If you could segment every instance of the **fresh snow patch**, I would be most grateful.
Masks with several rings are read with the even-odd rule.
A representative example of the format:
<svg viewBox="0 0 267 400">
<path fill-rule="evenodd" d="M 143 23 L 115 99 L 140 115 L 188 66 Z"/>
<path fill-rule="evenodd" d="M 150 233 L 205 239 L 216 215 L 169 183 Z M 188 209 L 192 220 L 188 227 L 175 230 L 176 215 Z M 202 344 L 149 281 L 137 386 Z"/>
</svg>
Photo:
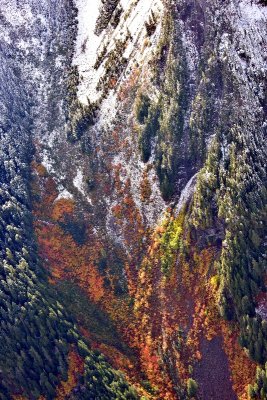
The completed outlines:
<svg viewBox="0 0 267 400">
<path fill-rule="evenodd" d="M 245 19 L 251 23 L 254 23 L 261 20 L 266 18 L 267 16 L 267 8 L 251 2 L 251 0 L 241 0 L 239 4 L 240 10 L 243 17 Z"/>
<path fill-rule="evenodd" d="M 261 293 L 259 297 L 260 297 L 258 301 L 257 307 L 255 309 L 256 314 L 258 314 L 262 319 L 267 320 L 267 301 L 266 294 L 262 293 Z"/>
<path fill-rule="evenodd" d="M 198 173 L 196 173 L 188 182 L 182 191 L 180 196 L 179 201 L 175 208 L 175 214 L 178 215 L 182 208 L 188 201 L 193 196 L 195 189 L 196 182 Z"/>
<path fill-rule="evenodd" d="M 110 26 L 98 37 L 94 33 L 96 21 L 99 14 L 99 9 L 102 3 L 101 0 L 96 0 L 92 3 L 86 0 L 76 0 L 76 5 L 78 9 L 78 33 L 76 41 L 76 49 L 74 57 L 73 64 L 78 66 L 78 70 L 80 77 L 80 83 L 78 89 L 78 98 L 84 104 L 88 104 L 88 98 L 92 102 L 96 101 L 101 97 L 101 93 L 96 88 L 100 78 L 104 75 L 105 71 L 104 66 L 105 60 L 97 70 L 93 69 L 98 55 L 105 46 L 107 49 L 107 54 L 115 48 L 116 40 L 125 40 L 128 29 L 133 39 L 128 41 L 124 55 L 130 62 L 127 68 L 128 71 L 133 62 L 140 62 L 148 50 L 143 48 L 143 43 L 146 36 L 145 23 L 147 21 L 152 9 L 155 14 L 160 14 L 164 8 L 161 0 L 139 0 L 137 3 L 136 0 L 121 0 L 120 4 L 123 9 L 119 24 L 115 29 Z"/>
<path fill-rule="evenodd" d="M 43 150 L 42 155 L 41 153 L 42 158 L 41 162 L 42 164 L 46 169 L 49 174 L 54 174 L 55 172 L 53 166 L 53 164 L 51 158 L 49 156 L 48 152 L 45 150 Z"/>
<path fill-rule="evenodd" d="M 140 191 L 140 184 L 142 180 L 142 176 L 146 166 L 140 159 L 138 156 L 126 161 L 123 154 L 121 153 L 114 157 L 113 162 L 114 165 L 121 165 L 123 169 L 124 174 L 123 176 L 123 172 L 120 177 L 125 183 L 129 177 L 130 178 L 131 184 L 131 193 L 133 197 L 135 203 L 143 218 L 149 226 L 153 226 L 157 223 L 159 217 L 165 209 L 166 205 L 161 195 L 159 188 L 158 180 L 154 170 L 152 169 L 149 171 L 148 176 L 149 181 L 152 190 L 151 201 L 147 204 L 141 200 Z"/>
<path fill-rule="evenodd" d="M 57 201 L 61 199 L 72 199 L 73 197 L 73 196 L 68 190 L 63 187 L 63 185 L 59 185 L 57 189 L 59 190 L 59 193 L 55 201 Z"/>
<path fill-rule="evenodd" d="M 73 64 L 78 66 L 78 70 L 82 80 L 81 84 L 79 86 L 78 94 L 79 100 L 86 105 L 88 96 L 92 102 L 99 98 L 99 95 L 96 89 L 97 84 L 100 77 L 98 72 L 93 67 L 95 63 L 97 55 L 97 51 L 100 45 L 102 38 L 101 34 L 99 37 L 94 34 L 94 31 L 97 18 L 99 14 L 99 7 L 102 5 L 101 0 L 87 1 L 89 0 L 76 0 L 76 5 L 78 9 L 78 32 L 76 42 L 76 51 L 74 57 Z M 85 47 L 85 51 L 83 51 L 83 47 Z"/>
<path fill-rule="evenodd" d="M 83 186 L 84 186 L 83 179 L 83 174 L 81 169 L 79 168 L 75 177 L 73 180 L 73 184 L 83 195 L 84 196 L 86 195 Z"/>
<path fill-rule="evenodd" d="M 121 0 L 120 3 L 122 7 L 124 10 L 127 9 L 132 2 L 132 0 Z"/>
<path fill-rule="evenodd" d="M 22 25 L 33 20 L 33 15 L 29 4 L 24 4 L 23 6 L 21 2 L 18 6 L 18 2 L 16 0 L 1 0 L 1 11 L 5 16 L 5 17 L 13 26 L 17 26 Z"/>
<path fill-rule="evenodd" d="M 101 105 L 101 111 L 99 115 L 98 123 L 99 127 L 104 128 L 110 128 L 112 121 L 113 121 L 116 114 L 117 106 L 117 98 L 116 93 L 112 89 L 106 99 L 104 99 Z"/>
<path fill-rule="evenodd" d="M 81 169 L 79 168 L 75 177 L 73 180 L 73 184 L 86 199 L 89 204 L 92 205 L 92 201 L 90 197 L 86 194 L 84 188 L 84 184 L 83 173 Z"/>
</svg>

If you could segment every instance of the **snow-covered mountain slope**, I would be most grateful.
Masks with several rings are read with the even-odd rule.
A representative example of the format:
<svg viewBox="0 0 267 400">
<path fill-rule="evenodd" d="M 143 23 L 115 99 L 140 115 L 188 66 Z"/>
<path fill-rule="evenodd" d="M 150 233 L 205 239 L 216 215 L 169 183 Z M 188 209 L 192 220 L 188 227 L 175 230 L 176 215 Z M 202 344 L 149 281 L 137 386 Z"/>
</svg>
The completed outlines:
<svg viewBox="0 0 267 400">
<path fill-rule="evenodd" d="M 213 135 L 213 126 L 210 120 L 207 126 L 203 126 L 206 94 L 210 91 L 210 97 L 218 109 L 213 121 L 227 102 L 224 93 L 231 96 L 230 90 L 222 87 L 222 76 L 217 75 L 217 81 L 212 82 L 214 75 L 218 74 L 216 63 L 223 65 L 235 76 L 242 94 L 244 114 L 250 113 L 252 121 L 256 103 L 260 113 L 265 100 L 265 87 L 266 65 L 265 54 L 266 38 L 265 34 L 266 10 L 263 6 L 245 0 L 241 2 L 228 1 L 223 4 L 202 2 L 186 4 L 181 0 L 172 6 L 176 14 L 176 59 L 184 59 L 182 69 L 179 73 L 184 75 L 184 89 L 178 82 L 178 91 L 186 91 L 185 119 L 180 141 L 175 143 L 168 139 L 160 144 L 157 137 L 152 140 L 152 155 L 149 164 L 141 162 L 139 150 L 140 127 L 135 118 L 135 97 L 143 91 L 156 103 L 163 92 L 162 84 L 155 84 L 155 69 L 164 70 L 165 54 L 168 50 L 168 43 L 164 45 L 164 35 L 170 40 L 163 30 L 163 21 L 170 6 L 159 0 L 120 1 L 102 30 L 96 34 L 96 24 L 103 13 L 103 3 L 77 0 L 77 21 L 72 28 L 72 36 L 66 35 L 67 26 L 63 26 L 60 18 L 54 18 L 52 13 L 65 14 L 60 4 L 52 6 L 50 13 L 54 22 L 49 24 L 41 12 L 36 33 L 43 29 L 45 40 L 39 34 L 34 47 L 30 47 L 31 54 L 42 54 L 42 61 L 30 69 L 38 88 L 33 131 L 39 160 L 56 180 L 60 198 L 74 198 L 82 202 L 84 208 L 94 215 L 101 206 L 107 214 L 101 224 L 109 233 L 113 225 L 113 237 L 124 239 L 120 224 L 115 223 L 111 211 L 121 200 L 112 188 L 119 168 L 121 185 L 130 184 L 129 191 L 145 225 L 152 226 L 161 218 L 166 207 L 159 189 L 160 185 L 156 168 L 158 153 L 157 146 L 165 146 L 163 158 L 168 165 L 175 163 L 177 171 L 173 172 L 177 196 L 174 201 L 179 201 L 179 194 L 199 169 L 203 161 L 203 155 Z M 71 143 L 66 140 L 66 86 L 71 65 L 77 67 L 79 75 L 78 100 L 85 105 L 89 102 L 97 102 L 99 108 L 95 123 L 81 139 L 83 149 L 87 149 L 81 153 L 79 142 Z M 198 155 L 192 155 L 192 146 L 200 146 L 199 128 L 202 132 L 204 141 L 197 150 Z M 27 6 L 22 21 L 34 21 Z M 102 185 L 107 180 L 111 189 L 104 194 Z M 150 195 L 148 201 L 143 198 L 144 186 Z M 93 190 L 88 189 L 88 180 L 96 182 Z M 166 154 L 171 151 L 180 156 L 176 159 Z M 189 197 L 182 194 L 179 205 L 180 210 L 182 200 Z M 113 17 L 119 9 L 115 22 Z M 41 103 L 44 111 L 40 114 Z M 159 56 L 163 61 L 155 61 Z M 200 66 L 205 63 L 204 71 Z"/>
<path fill-rule="evenodd" d="M 125 59 L 125 65 L 120 75 L 115 78 L 121 80 L 129 74 L 135 63 L 146 64 L 145 59 L 151 51 L 151 47 L 155 44 L 159 35 L 162 16 L 163 14 L 163 5 L 161 0 L 143 0 L 119 1 L 115 10 L 120 9 L 119 17 L 116 23 L 109 23 L 105 29 L 98 35 L 95 34 L 96 22 L 102 11 L 101 9 L 102 1 L 96 1 L 92 4 L 84 0 L 78 0 L 76 4 L 78 9 L 78 32 L 76 44 L 76 49 L 73 63 L 78 66 L 80 77 L 78 96 L 81 102 L 87 103 L 87 98 L 91 101 L 95 101 L 99 99 L 103 93 L 103 89 L 98 89 L 99 82 L 106 72 L 106 62 L 112 52 L 118 48 L 118 44 L 121 43 L 123 47 L 121 53 L 116 56 L 114 62 L 119 64 L 123 56 Z M 153 42 L 148 49 L 145 43 L 146 36 L 146 28 L 145 24 L 150 22 L 148 21 L 152 14 L 157 22 L 157 30 L 153 36 Z"/>
<path fill-rule="evenodd" d="M 163 5 L 158 1 L 124 2 L 120 4 L 123 10 L 120 16 L 120 21 L 116 27 L 109 26 L 98 36 L 94 35 L 95 24 L 99 14 L 99 6 L 97 2 L 92 5 L 88 2 L 76 2 L 78 10 L 78 29 L 72 65 L 77 65 L 79 74 L 78 99 L 84 104 L 98 100 L 100 106 L 96 123 L 82 139 L 87 147 L 91 146 L 93 153 L 89 156 L 80 150 L 80 143 L 71 143 L 66 140 L 64 100 L 66 84 L 66 75 L 70 67 L 68 54 L 59 55 L 57 50 L 65 41 L 63 28 L 55 44 L 55 53 L 35 70 L 40 77 L 40 83 L 37 97 L 43 105 L 45 112 L 37 115 L 34 121 L 34 131 L 38 158 L 58 184 L 59 198 L 74 198 L 83 203 L 84 209 L 96 214 L 99 207 L 104 208 L 108 214 L 105 224 L 110 225 L 110 209 L 118 203 L 117 193 L 111 192 L 107 197 L 103 192 L 101 181 L 109 179 L 109 185 L 113 185 L 115 168 L 120 168 L 125 183 L 128 179 L 131 183 L 130 191 L 146 225 L 155 224 L 165 207 L 158 187 L 156 175 L 151 168 L 146 174 L 147 166 L 139 160 L 137 135 L 133 131 L 128 117 L 132 119 L 130 108 L 128 116 L 121 110 L 120 99 L 133 75 L 137 73 L 136 65 L 140 65 L 144 71 L 144 77 L 137 71 L 141 79 L 146 79 L 146 71 L 160 36 Z M 120 43 L 125 43 L 122 55 L 114 55 L 114 65 L 120 64 L 122 56 L 128 61 L 117 77 L 114 87 L 108 87 L 102 90 L 95 90 L 99 80 L 107 71 L 106 62 Z M 150 202 L 142 202 L 142 191 L 139 186 L 146 175 L 146 181 L 153 188 Z M 103 174 L 94 191 L 89 192 L 87 181 L 95 175 Z M 124 131 L 118 134 L 118 144 L 112 144 L 111 132 L 120 124 Z M 147 36 L 145 23 L 150 21 L 153 15 L 156 25 L 152 35 Z M 99 67 L 94 69 L 95 62 L 105 47 L 106 52 Z M 126 143 L 132 148 L 130 158 Z M 57 107 L 56 113 L 51 103 Z M 107 172 L 100 172 L 103 168 Z"/>
<path fill-rule="evenodd" d="M 155 68 L 164 68 L 163 64 L 154 65 L 158 49 L 166 53 L 167 47 L 162 44 L 164 40 L 163 22 L 170 5 L 159 0 L 119 1 L 101 30 L 96 28 L 103 14 L 103 3 L 77 0 L 72 16 L 68 14 L 61 3 L 51 3 L 50 8 L 41 3 L 29 2 L 21 4 L 14 1 L 6 1 L 2 9 L 4 24 L 10 26 L 9 30 L 1 29 L 3 44 L 16 46 L 24 64 L 22 72 L 28 80 L 29 84 L 34 86 L 36 103 L 33 107 L 33 125 L 32 130 L 37 150 L 37 157 L 57 182 L 59 198 L 77 198 L 93 214 L 101 205 L 106 211 L 104 226 L 110 226 L 112 219 L 110 211 L 119 201 L 117 193 L 110 189 L 109 195 L 103 194 L 102 182 L 106 179 L 111 183 L 120 169 L 121 185 L 130 184 L 129 191 L 145 225 L 153 225 L 160 219 L 166 207 L 159 189 L 159 181 L 154 167 L 157 162 L 157 138 L 153 138 L 151 162 L 146 164 L 140 160 L 139 149 L 140 128 L 135 119 L 135 103 L 136 91 L 147 93 L 155 103 L 164 89 L 153 81 Z M 167 147 L 173 147 L 178 155 L 176 175 L 177 195 L 175 202 L 179 202 L 179 194 L 201 166 L 202 159 L 189 154 L 193 131 L 204 130 L 204 143 L 201 148 L 203 153 L 212 138 L 212 124 L 203 127 L 203 117 L 205 110 L 205 97 L 208 90 L 219 111 L 227 102 L 225 95 L 232 96 L 230 90 L 222 86 L 222 76 L 217 75 L 217 82 L 211 82 L 216 71 L 216 63 L 220 63 L 235 77 L 242 100 L 242 106 L 239 110 L 240 115 L 249 117 L 248 123 L 253 123 L 256 113 L 266 113 L 266 7 L 251 1 L 227 1 L 222 5 L 217 1 L 210 4 L 200 1 L 195 4 L 178 1 L 173 7 L 176 14 L 176 45 L 179 41 L 178 59 L 184 57 L 183 72 L 185 76 L 186 104 L 184 125 L 180 143 L 165 142 Z M 66 86 L 71 65 L 77 67 L 79 75 L 78 100 L 85 105 L 89 102 L 97 102 L 99 107 L 95 124 L 81 140 L 83 148 L 90 148 L 91 156 L 80 150 L 80 143 L 71 143 L 66 140 Z M 97 180 L 96 188 L 92 191 L 88 190 L 87 180 Z M 145 185 L 150 194 L 149 201 L 144 201 L 143 194 Z M 182 193 L 178 208 L 180 209 L 183 199 L 189 199 Z M 65 34 L 71 26 L 71 35 Z M 204 71 L 199 67 L 204 62 Z M 166 156 L 167 163 L 173 162 Z M 77 21 L 72 25 L 75 19 L 77 10 Z"/>
</svg>

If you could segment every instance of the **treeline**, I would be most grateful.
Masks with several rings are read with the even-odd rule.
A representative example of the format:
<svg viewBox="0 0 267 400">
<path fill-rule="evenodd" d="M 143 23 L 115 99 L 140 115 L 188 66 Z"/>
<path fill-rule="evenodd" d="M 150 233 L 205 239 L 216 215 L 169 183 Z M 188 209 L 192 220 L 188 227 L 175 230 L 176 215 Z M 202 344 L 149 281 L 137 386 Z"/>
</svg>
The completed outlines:
<svg viewBox="0 0 267 400">
<path fill-rule="evenodd" d="M 191 211 L 191 222 L 195 228 L 194 241 L 204 236 L 208 237 L 209 243 L 221 245 L 221 254 L 216 266 L 220 283 L 218 295 L 218 303 L 221 314 L 225 319 L 238 321 L 240 329 L 240 344 L 248 350 L 249 356 L 259 364 L 264 364 L 267 359 L 267 322 L 256 312 L 257 296 L 261 291 L 266 292 L 265 281 L 266 266 L 265 251 L 267 207 L 266 145 L 264 141 L 264 134 L 259 122 L 248 116 L 237 124 L 234 115 L 228 110 L 221 119 L 221 123 L 213 140 L 205 166 L 200 173 Z M 232 100 L 228 105 L 233 108 L 236 100 Z M 233 94 L 238 100 L 238 92 Z M 264 388 L 264 396 L 260 398 L 265 398 L 266 393 Z M 212 230 L 213 234 L 209 235 Z"/>
<path fill-rule="evenodd" d="M 218 60 L 211 56 L 213 50 L 209 41 L 202 48 L 201 61 L 193 79 L 188 62 L 185 46 L 182 37 L 182 28 L 180 20 L 180 14 L 173 5 L 170 9 L 163 22 L 161 37 L 155 52 L 153 64 L 153 86 L 149 93 L 141 89 L 137 94 L 135 106 L 137 120 L 139 124 L 139 146 L 142 162 L 148 162 L 153 153 L 155 166 L 160 182 L 160 187 L 164 200 L 171 200 L 175 194 L 179 193 L 188 181 L 203 165 L 207 154 L 208 138 L 213 134 L 218 118 L 218 110 L 221 108 L 216 106 L 218 100 L 221 95 L 223 67 Z M 201 20 L 197 23 L 201 25 Z"/>
<path fill-rule="evenodd" d="M 159 178 L 161 191 L 164 199 L 169 200 L 175 192 L 175 187 L 180 168 L 183 161 L 179 152 L 184 132 L 184 121 L 187 105 L 187 69 L 184 51 L 181 42 L 179 32 L 179 28 L 174 22 L 174 17 L 170 11 L 165 18 L 162 30 L 162 36 L 157 48 L 154 63 L 154 82 L 160 94 L 156 99 L 150 99 L 150 96 L 143 93 L 137 96 L 135 109 L 137 119 L 140 125 L 139 141 L 139 145 L 141 156 L 143 162 L 148 162 L 153 149 L 155 152 L 155 166 Z"/>
<path fill-rule="evenodd" d="M 84 105 L 79 101 L 78 96 L 79 75 L 77 66 L 70 66 L 68 75 L 67 84 L 66 105 L 67 113 L 66 117 L 67 129 L 67 137 L 69 141 L 74 142 L 79 140 L 90 126 L 92 126 L 95 122 L 96 114 L 99 106 L 95 103 L 88 103 L 88 105 Z"/>
<path fill-rule="evenodd" d="M 29 190 L 31 178 L 30 173 L 30 163 L 33 152 L 32 139 L 32 108 L 37 90 L 35 81 L 27 80 L 23 73 L 18 73 L 20 65 L 16 62 L 19 58 L 15 48 L 6 48 L 1 43 L 0 62 L 1 60 L 0 77 L 1 94 L 0 99 L 1 114 L 0 119 L 0 320 L 0 400 L 10 400 L 16 395 L 31 399 L 39 399 L 42 395 L 48 400 L 56 398 L 58 384 L 68 379 L 68 355 L 73 348 L 84 360 L 84 373 L 80 377 L 71 398 L 118 399 L 137 399 L 138 395 L 121 374 L 112 369 L 100 354 L 91 351 L 77 330 L 75 323 L 57 299 L 57 295 L 48 282 L 48 278 L 39 260 L 33 228 L 33 222 L 31 212 L 31 200 Z M 13 57 L 9 57 L 10 51 Z"/>
<path fill-rule="evenodd" d="M 113 17 L 113 25 L 115 28 L 119 21 L 120 16 L 122 11 L 121 7 L 117 7 L 119 3 L 119 0 L 102 0 L 102 5 L 99 11 L 99 15 L 96 22 L 95 33 L 98 37 L 103 31 L 103 30 L 107 28 Z"/>
<path fill-rule="evenodd" d="M 127 383 L 122 375 L 113 370 L 100 354 L 90 351 L 78 332 L 74 323 L 57 300 L 55 292 L 50 288 L 45 275 L 37 258 L 30 213 L 28 206 L 18 198 L 16 191 L 16 182 L 2 182 L 0 219 L 1 223 L 1 255 L 0 272 L 1 276 L 0 287 L 1 292 L 0 303 L 1 326 L 0 335 L 0 374 L 1 390 L 0 399 L 10 399 L 11 394 L 20 394 L 28 398 L 37 399 L 42 395 L 49 399 L 54 399 L 56 395 L 56 388 L 60 381 L 67 380 L 68 372 L 68 353 L 73 346 L 84 359 L 85 365 L 85 372 L 82 376 L 74 394 L 75 398 L 113 399 L 138 399 L 137 393 Z M 1 166 L 1 172 L 8 176 L 19 178 L 18 168 L 24 165 L 19 158 L 10 160 L 5 151 L 0 155 L 6 167 Z M 23 194 L 27 200 L 27 190 L 26 185 Z M 26 163 L 22 171 L 26 172 Z M 13 171 L 14 164 L 17 168 Z"/>
</svg>

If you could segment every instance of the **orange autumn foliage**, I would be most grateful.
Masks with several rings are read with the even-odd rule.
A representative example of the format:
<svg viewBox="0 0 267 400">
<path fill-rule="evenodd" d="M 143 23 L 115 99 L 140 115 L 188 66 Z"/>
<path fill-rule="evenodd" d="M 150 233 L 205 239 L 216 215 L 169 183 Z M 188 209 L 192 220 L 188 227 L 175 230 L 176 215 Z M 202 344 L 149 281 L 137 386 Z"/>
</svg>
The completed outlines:
<svg viewBox="0 0 267 400">
<path fill-rule="evenodd" d="M 47 259 L 53 280 L 68 279 L 76 282 L 87 294 L 92 301 L 99 304 L 115 322 L 122 337 L 139 355 L 140 369 L 157 389 L 154 399 L 176 399 L 172 379 L 168 371 L 162 367 L 162 357 L 167 356 L 172 362 L 173 369 L 178 372 L 180 382 L 185 385 L 187 380 L 191 375 L 189 367 L 201 360 L 200 342 L 204 338 L 210 340 L 215 337 L 224 337 L 224 349 L 229 361 L 233 387 L 240 399 L 246 400 L 246 385 L 254 380 L 255 366 L 248 358 L 237 342 L 238 332 L 232 333 L 227 323 L 221 320 L 217 311 L 216 288 L 210 281 L 213 272 L 213 265 L 218 249 L 212 247 L 199 251 L 191 243 L 190 256 L 186 260 L 182 257 L 175 257 L 168 278 L 164 276 L 160 268 L 160 239 L 166 230 L 166 226 L 158 226 L 152 234 L 144 227 L 139 209 L 136 206 L 131 191 L 131 182 L 127 177 L 124 167 L 120 164 L 114 165 L 110 162 L 110 170 L 116 194 L 116 203 L 111 210 L 116 226 L 120 228 L 124 243 L 130 254 L 124 264 L 129 293 L 134 303 L 134 314 L 126 298 L 117 298 L 113 294 L 113 282 L 110 276 L 110 288 L 104 287 L 104 279 L 98 270 L 97 265 L 101 252 L 105 244 L 91 232 L 88 223 L 85 244 L 80 245 L 76 243 L 71 234 L 63 230 L 59 224 L 65 217 L 74 218 L 76 204 L 70 199 L 55 200 L 58 195 L 55 183 L 38 166 L 34 166 L 42 180 L 41 191 L 41 202 L 35 205 L 36 229 L 42 259 Z M 98 343 L 94 345 L 108 356 L 113 366 L 122 370 L 134 381 L 139 379 L 137 368 L 121 353 L 109 346 Z M 126 141 L 119 142 L 119 130 L 113 131 L 114 148 L 125 146 Z M 186 339 L 181 338 L 181 348 L 176 348 L 177 334 L 180 328 L 188 333 Z M 146 183 L 140 186 L 141 196 L 149 194 Z M 109 182 L 105 182 L 105 194 L 110 192 Z M 139 269 L 140 260 L 143 255 L 143 263 Z M 145 238 L 147 246 L 143 245 Z"/>
<path fill-rule="evenodd" d="M 95 265 L 95 261 L 98 257 L 102 246 L 95 244 L 94 248 L 90 248 L 86 245 L 81 246 L 77 244 L 70 234 L 66 234 L 58 225 L 51 224 L 45 224 L 41 222 L 37 222 L 35 225 L 40 251 L 41 258 L 48 260 L 48 264 L 52 275 L 55 279 L 68 279 L 77 281 L 82 288 L 86 291 L 91 299 L 96 302 L 100 300 L 104 294 L 104 290 L 103 285 L 104 279 L 98 271 Z"/>
<path fill-rule="evenodd" d="M 134 67 L 130 76 L 120 87 L 118 97 L 121 102 L 131 102 L 131 96 L 129 96 L 129 92 L 136 91 L 137 85 L 138 80 L 140 75 L 140 69 Z"/>
<path fill-rule="evenodd" d="M 250 360 L 248 356 L 238 343 L 239 332 L 236 325 L 230 325 L 219 316 L 217 305 L 217 292 L 218 286 L 216 283 L 216 277 L 209 279 L 209 275 L 210 267 L 216 257 L 216 253 L 211 249 L 206 249 L 198 255 L 196 252 L 194 255 L 194 261 L 197 265 L 197 270 L 200 275 L 201 279 L 198 279 L 198 283 L 194 282 L 194 295 L 196 299 L 196 303 L 193 326 L 188 341 L 189 346 L 194 349 L 193 357 L 198 358 L 197 354 L 200 338 L 203 333 L 208 340 L 220 335 L 223 339 L 223 348 L 228 359 L 231 378 L 233 388 L 239 400 L 247 400 L 247 385 L 255 380 L 256 364 Z M 206 282 L 207 283 L 203 284 L 203 277 L 206 277 Z"/>
<path fill-rule="evenodd" d="M 257 366 L 255 362 L 251 361 L 248 356 L 238 343 L 238 338 L 239 334 L 236 326 L 231 327 L 223 320 L 221 324 L 224 341 L 224 349 L 228 357 L 232 377 L 233 387 L 237 395 L 239 400 L 247 400 L 247 385 L 253 383 L 255 379 L 256 369 Z"/>
<path fill-rule="evenodd" d="M 101 243 L 91 242 L 89 247 L 87 242 L 85 245 L 79 245 L 70 234 L 63 230 L 58 223 L 64 221 L 65 216 L 74 217 L 75 205 L 73 199 L 62 199 L 56 200 L 58 194 L 55 182 L 51 177 L 46 177 L 40 176 L 38 183 L 39 190 L 42 200 L 34 203 L 35 226 L 39 247 L 40 254 L 43 260 L 46 260 L 52 275 L 51 283 L 55 279 L 66 279 L 78 281 L 80 285 L 88 294 L 91 299 L 96 302 L 100 300 L 104 294 L 103 283 L 104 279 L 97 270 L 96 263 L 103 247 Z M 39 170 L 38 165 L 34 164 L 35 172 Z"/>
<path fill-rule="evenodd" d="M 59 280 L 71 280 L 78 284 L 88 296 L 92 302 L 99 304 L 99 307 L 106 311 L 113 321 L 115 321 L 122 338 L 127 341 L 134 343 L 134 328 L 131 313 L 129 307 L 127 298 L 122 298 L 114 296 L 114 277 L 109 272 L 108 267 L 104 273 L 109 279 L 110 284 L 109 287 L 104 287 L 104 278 L 100 273 L 97 266 L 103 252 L 104 245 L 101 237 L 100 241 L 92 231 L 88 221 L 87 225 L 84 244 L 78 244 L 67 230 L 63 229 L 61 222 L 65 222 L 66 216 L 68 222 L 75 221 L 76 205 L 74 201 L 70 199 L 64 199 L 56 200 L 58 194 L 56 186 L 52 179 L 49 177 L 42 178 L 37 176 L 34 182 L 34 188 L 39 197 L 38 202 L 34 203 L 35 226 L 35 231 L 38 239 L 39 249 L 39 253 L 42 259 L 46 260 L 46 264 L 51 273 L 50 282 L 54 283 Z M 135 364 L 132 371 L 131 364 L 128 358 L 114 349 L 110 348 L 109 353 L 111 363 L 118 368 L 122 369 L 133 378 L 139 374 L 138 369 Z M 131 211 L 132 202 L 131 198 L 124 195 L 124 190 L 122 190 L 122 211 L 125 212 Z M 118 189 L 123 189 L 120 185 L 118 176 Z M 99 348 L 101 342 L 94 347 Z M 124 186 L 129 189 L 129 183 Z M 134 216 L 130 219 L 134 220 Z"/>
<path fill-rule="evenodd" d="M 117 204 L 112 207 L 112 213 L 115 220 L 115 224 L 120 227 L 123 234 L 125 246 L 130 250 L 130 256 L 126 263 L 125 270 L 129 288 L 133 294 L 136 290 L 137 276 L 137 266 L 140 261 L 140 254 L 142 254 L 144 246 L 144 239 L 146 236 L 146 232 L 140 212 L 135 203 L 131 191 L 131 181 L 129 178 L 125 179 L 126 170 L 120 163 L 112 165 L 112 172 L 114 181 L 114 185 L 118 201 Z"/>
<path fill-rule="evenodd" d="M 92 346 L 95 349 L 99 350 L 101 353 L 105 355 L 107 359 L 114 368 L 123 371 L 125 375 L 128 379 L 126 380 L 130 380 L 135 376 L 135 372 L 136 373 L 134 364 L 123 353 L 117 349 L 113 347 L 103 343 L 99 344 L 93 343 Z"/>
<path fill-rule="evenodd" d="M 67 396 L 68 396 L 78 383 L 78 377 L 83 374 L 84 366 L 84 362 L 82 358 L 73 350 L 71 350 L 68 356 L 68 378 L 66 382 L 62 381 L 59 385 L 57 389 L 56 395 L 56 399 L 54 400 L 65 400 Z"/>
<path fill-rule="evenodd" d="M 151 198 L 152 192 L 151 186 L 149 181 L 147 172 L 145 171 L 143 174 L 141 183 L 140 184 L 140 190 L 141 200 L 144 202 L 149 202 Z"/>
<path fill-rule="evenodd" d="M 63 221 L 67 214 L 68 215 L 72 215 L 74 211 L 74 207 L 75 205 L 73 200 L 71 199 L 65 199 L 63 198 L 58 200 L 54 203 L 51 216 L 54 221 Z"/>
<path fill-rule="evenodd" d="M 255 365 L 247 356 L 245 352 L 238 344 L 238 332 L 230 333 L 228 324 L 220 318 L 217 305 L 217 291 L 216 276 L 211 280 L 211 273 L 219 249 L 212 247 L 199 251 L 191 245 L 190 263 L 186 262 L 181 256 L 168 277 L 163 277 L 159 271 L 160 249 L 159 243 L 161 235 L 165 232 L 165 226 L 158 226 L 155 231 L 152 242 L 148 250 L 148 256 L 149 262 L 145 262 L 139 273 L 139 280 L 140 288 L 135 296 L 136 302 L 137 317 L 141 324 L 142 337 L 140 338 L 141 358 L 145 364 L 150 365 L 149 356 L 153 355 L 153 345 L 157 355 L 156 347 L 159 346 L 163 351 L 168 352 L 168 357 L 174 357 L 176 367 L 179 372 L 179 380 L 186 385 L 187 379 L 191 376 L 190 368 L 201 359 L 200 344 L 204 338 L 211 340 L 216 337 L 220 337 L 224 339 L 223 349 L 228 359 L 230 378 L 234 389 L 240 400 L 247 400 L 247 385 L 253 381 L 255 374 Z M 181 349 L 172 349 L 172 343 L 179 328 L 189 331 L 186 340 L 182 339 Z M 150 374 L 150 380 L 160 387 L 160 382 L 154 368 L 154 375 Z M 152 345 L 146 345 L 146 341 L 151 335 L 154 331 Z M 158 299 L 161 299 L 160 306 L 155 301 L 155 292 Z M 154 308 L 156 310 L 157 318 L 152 317 Z M 162 329 L 158 333 L 155 325 Z"/>
<path fill-rule="evenodd" d="M 48 174 L 46 169 L 42 164 L 35 162 L 37 161 L 32 161 L 31 166 L 34 171 L 35 169 L 35 171 L 38 175 L 38 176 L 42 177 L 46 177 Z"/>
<path fill-rule="evenodd" d="M 156 263 L 152 266 L 152 260 L 145 258 L 139 271 L 138 280 L 138 285 L 135 297 L 135 302 L 134 309 L 136 318 L 138 322 L 136 329 L 137 345 L 139 348 L 140 360 L 142 367 L 146 373 L 152 385 L 158 388 L 157 399 L 175 399 L 173 385 L 169 376 L 162 368 L 161 356 L 158 352 L 159 348 L 164 349 L 164 344 L 165 338 L 161 336 L 163 331 L 166 332 L 170 328 L 171 336 L 174 330 L 169 325 L 168 312 L 165 307 L 166 303 L 166 299 L 162 298 L 162 289 L 159 285 L 161 278 L 160 271 Z"/>
</svg>

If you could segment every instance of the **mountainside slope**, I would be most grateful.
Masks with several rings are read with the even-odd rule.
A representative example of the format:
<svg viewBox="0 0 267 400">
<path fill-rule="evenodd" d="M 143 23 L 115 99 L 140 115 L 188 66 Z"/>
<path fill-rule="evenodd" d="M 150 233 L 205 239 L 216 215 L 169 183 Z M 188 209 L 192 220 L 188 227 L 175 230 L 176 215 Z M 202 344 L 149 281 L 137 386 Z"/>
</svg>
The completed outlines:
<svg viewBox="0 0 267 400">
<path fill-rule="evenodd" d="M 266 139 L 267 9 L 265 1 L 235 0 L 108 0 L 91 2 L 87 0 L 47 2 L 5 0 L 1 8 L 1 140 L 1 311 L 0 398 L 25 399 L 216 399 L 221 400 L 267 398 L 267 385 L 266 254 Z"/>
</svg>

